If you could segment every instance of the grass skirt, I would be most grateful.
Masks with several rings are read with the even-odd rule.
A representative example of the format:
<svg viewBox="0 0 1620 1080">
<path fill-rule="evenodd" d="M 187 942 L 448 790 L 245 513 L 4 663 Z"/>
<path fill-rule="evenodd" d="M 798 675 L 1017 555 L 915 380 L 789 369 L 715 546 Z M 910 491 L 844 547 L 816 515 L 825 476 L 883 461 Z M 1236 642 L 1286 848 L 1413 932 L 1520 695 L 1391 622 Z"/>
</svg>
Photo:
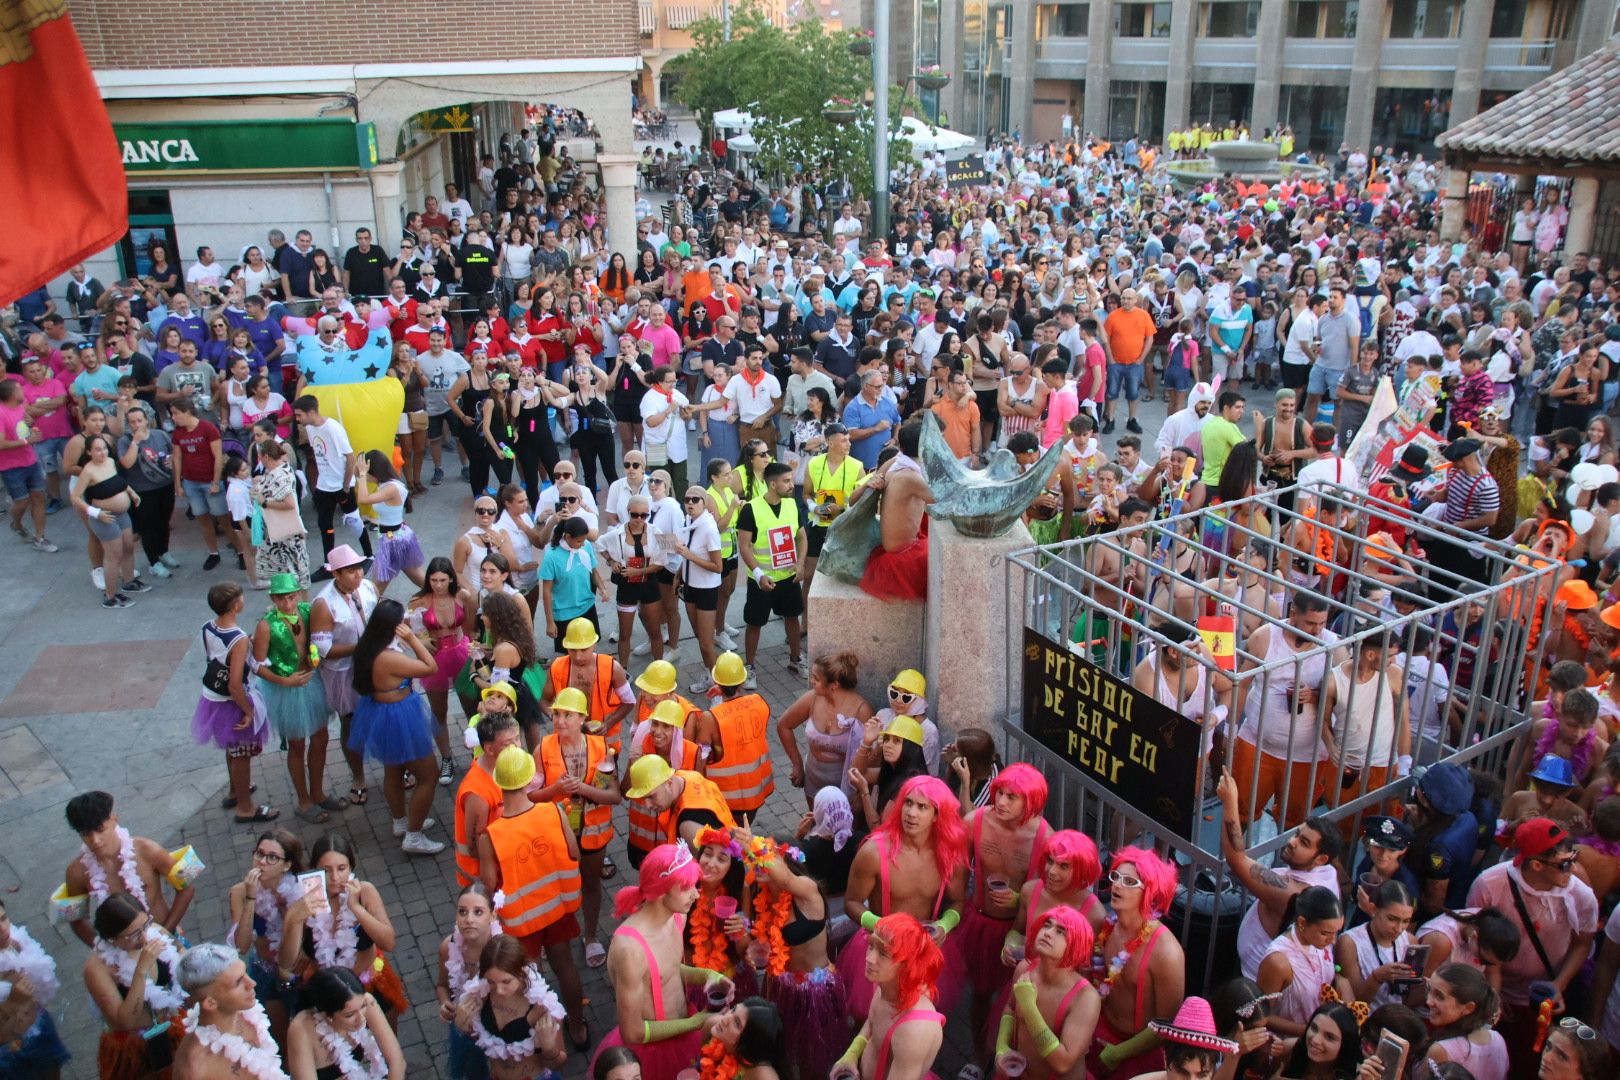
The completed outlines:
<svg viewBox="0 0 1620 1080">
<path fill-rule="evenodd" d="M 640 1063 L 642 1080 L 675 1080 L 679 1073 L 689 1068 L 696 1068 L 705 1036 L 702 1030 L 698 1029 L 681 1036 L 631 1047 Z M 613 1046 L 626 1045 L 616 1025 L 601 1042 L 591 1060 L 591 1068 L 587 1070 L 587 1075 L 593 1075 L 596 1058 L 605 1050 Z"/>
<path fill-rule="evenodd" d="M 303 740 L 326 728 L 333 716 L 327 705 L 324 685 L 318 674 L 302 687 L 289 687 L 272 683 L 261 678 L 255 684 L 265 703 L 270 727 L 279 738 L 285 740 Z"/>
<path fill-rule="evenodd" d="M 100 1038 L 97 1055 L 98 1077 L 103 1080 L 169 1080 L 175 1052 L 184 1034 L 181 1024 L 173 1021 L 167 1030 L 147 1041 L 139 1031 L 120 1032 L 104 1031 Z"/>
<path fill-rule="evenodd" d="M 16 1043 L 0 1045 L 0 1076 L 25 1080 L 45 1075 L 61 1067 L 71 1056 L 58 1034 L 53 1019 L 47 1009 L 40 1009 L 34 1022 Z"/>
<path fill-rule="evenodd" d="M 268 724 L 265 700 L 256 685 L 249 684 L 248 693 L 253 706 L 253 719 L 246 727 L 238 728 L 242 718 L 242 711 L 233 700 L 215 701 L 206 697 L 200 697 L 192 719 L 192 734 L 195 742 L 201 745 L 212 744 L 222 749 L 229 750 L 242 747 L 262 747 L 268 732 Z"/>
<path fill-rule="evenodd" d="M 767 980 L 766 997 L 777 1005 L 783 1023 L 790 1060 L 797 1062 L 800 1077 L 817 1080 L 828 1075 L 833 1064 L 846 1048 L 852 1035 L 848 1024 L 844 986 L 835 968 L 830 966 L 805 973 L 788 972 Z"/>
<path fill-rule="evenodd" d="M 433 721 L 426 700 L 422 695 L 413 691 L 402 701 L 391 703 L 378 703 L 370 695 L 358 695 L 348 745 L 349 749 L 388 766 L 402 765 L 434 754 Z"/>
</svg>

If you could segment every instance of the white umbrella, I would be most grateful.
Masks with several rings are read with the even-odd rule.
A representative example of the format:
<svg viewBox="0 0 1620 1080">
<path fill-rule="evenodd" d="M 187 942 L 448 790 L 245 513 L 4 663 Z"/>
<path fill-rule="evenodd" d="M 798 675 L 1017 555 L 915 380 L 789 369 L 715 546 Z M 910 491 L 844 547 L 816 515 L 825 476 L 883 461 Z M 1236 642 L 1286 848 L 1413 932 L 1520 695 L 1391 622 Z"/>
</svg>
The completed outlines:
<svg viewBox="0 0 1620 1080">
<path fill-rule="evenodd" d="M 759 145 L 755 139 L 746 132 L 730 137 L 727 141 L 728 149 L 742 153 L 751 153 L 759 151 Z"/>
<path fill-rule="evenodd" d="M 733 108 L 720 111 L 714 114 L 713 121 L 716 127 L 746 131 L 751 128 L 755 121 L 754 117 L 746 110 Z"/>
</svg>

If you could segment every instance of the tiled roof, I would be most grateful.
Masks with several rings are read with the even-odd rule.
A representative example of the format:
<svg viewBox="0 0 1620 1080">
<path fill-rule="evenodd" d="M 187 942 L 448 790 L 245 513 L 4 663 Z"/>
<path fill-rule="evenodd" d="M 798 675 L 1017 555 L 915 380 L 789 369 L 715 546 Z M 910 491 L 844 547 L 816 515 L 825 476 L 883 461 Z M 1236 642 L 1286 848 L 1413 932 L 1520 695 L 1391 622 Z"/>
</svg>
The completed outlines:
<svg viewBox="0 0 1620 1080">
<path fill-rule="evenodd" d="M 1506 157 L 1539 157 L 1569 161 L 1620 161 L 1620 43 L 1612 43 L 1438 136 L 1436 143 L 1442 151 Z"/>
</svg>

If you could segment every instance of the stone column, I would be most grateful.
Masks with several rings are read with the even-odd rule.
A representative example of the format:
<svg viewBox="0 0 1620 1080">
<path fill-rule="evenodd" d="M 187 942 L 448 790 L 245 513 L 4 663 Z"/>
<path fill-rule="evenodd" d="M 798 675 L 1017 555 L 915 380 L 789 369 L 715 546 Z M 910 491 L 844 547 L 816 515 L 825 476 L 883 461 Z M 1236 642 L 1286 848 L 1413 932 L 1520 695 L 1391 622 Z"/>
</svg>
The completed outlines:
<svg viewBox="0 0 1620 1080">
<path fill-rule="evenodd" d="M 1251 137 L 1259 140 L 1267 129 L 1274 129 L 1278 124 L 1283 49 L 1286 30 L 1287 0 L 1262 0 L 1255 40 L 1255 74 L 1253 88 L 1253 101 L 1249 126 Z"/>
<path fill-rule="evenodd" d="M 1009 105 L 1009 128 L 1018 130 L 1026 140 L 1030 139 L 1033 116 L 1035 40 L 1035 5 L 1033 0 L 1014 0 L 1012 7 L 1012 27 L 1011 50 L 1008 81 Z"/>
<path fill-rule="evenodd" d="M 1192 73 L 1198 14 L 1197 0 L 1172 0 L 1169 55 L 1171 59 L 1167 69 L 1164 112 L 1164 132 L 1183 129 L 1189 122 Z"/>
<path fill-rule="evenodd" d="M 636 251 L 636 223 L 635 216 L 637 157 L 632 154 L 616 154 L 602 153 L 596 158 L 600 167 L 609 227 L 609 242 L 613 249 L 626 254 L 627 258 Z"/>
<path fill-rule="evenodd" d="M 1451 168 L 1447 170 L 1442 195 L 1441 239 L 1448 242 L 1460 239 L 1466 219 L 1467 202 L 1470 171 L 1462 168 Z"/>
<path fill-rule="evenodd" d="M 1373 114 L 1386 20 L 1386 0 L 1360 0 L 1353 51 L 1343 142 L 1353 150 L 1358 148 L 1370 154 L 1373 123 Z"/>
<path fill-rule="evenodd" d="M 1564 247 L 1566 254 L 1587 251 L 1593 240 L 1600 184 L 1596 178 L 1580 177 L 1574 180 L 1571 191 L 1569 216 Z"/>
<path fill-rule="evenodd" d="M 376 241 L 384 250 L 397 250 L 401 235 L 404 206 L 402 184 L 403 163 L 397 160 L 380 162 L 369 173 L 373 205 Z"/>
<path fill-rule="evenodd" d="M 1494 0 L 1466 0 L 1461 26 L 1449 125 L 1458 125 L 1472 118 L 1479 110 L 1479 103 Z"/>
<path fill-rule="evenodd" d="M 1007 662 L 1016 628 L 1021 625 L 1022 579 L 1017 570 L 1009 588 L 1004 556 L 1033 544 L 1027 528 L 1020 522 L 999 538 L 964 537 L 950 522 L 935 518 L 930 524 L 928 577 L 929 615 L 924 649 L 930 701 L 944 703 L 942 727 L 990 726 L 990 722 L 1004 720 L 1008 713 Z"/>
<path fill-rule="evenodd" d="M 1091 132 L 1106 135 L 1112 67 L 1111 61 L 1113 37 L 1112 0 L 1092 0 L 1089 7 L 1088 35 L 1088 59 L 1085 72 L 1086 84 L 1082 122 L 1082 133 Z"/>
<path fill-rule="evenodd" d="M 1575 37 L 1575 59 L 1582 58 L 1603 45 L 1614 29 L 1616 0 L 1583 0 Z"/>
<path fill-rule="evenodd" d="M 951 82 L 938 95 L 939 109 L 949 118 L 947 126 L 960 131 L 965 80 L 964 73 L 963 11 L 962 0 L 941 0 L 940 9 L 941 36 L 939 54 L 941 67 L 952 75 Z"/>
</svg>

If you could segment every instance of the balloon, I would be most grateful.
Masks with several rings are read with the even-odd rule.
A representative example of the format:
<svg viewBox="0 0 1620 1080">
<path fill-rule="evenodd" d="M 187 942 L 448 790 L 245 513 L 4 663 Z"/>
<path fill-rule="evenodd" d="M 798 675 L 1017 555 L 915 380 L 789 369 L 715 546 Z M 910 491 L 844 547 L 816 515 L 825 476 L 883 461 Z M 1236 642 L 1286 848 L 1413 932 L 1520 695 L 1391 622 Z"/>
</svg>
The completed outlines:
<svg viewBox="0 0 1620 1080">
<path fill-rule="evenodd" d="M 343 385 L 373 380 L 386 375 L 391 357 L 392 341 L 387 329 L 372 329 L 362 347 L 350 350 L 340 337 L 336 349 L 325 348 L 318 335 L 299 336 L 297 343 L 298 369 L 309 386 Z"/>
<path fill-rule="evenodd" d="M 1595 519 L 1593 514 L 1589 511 L 1577 508 L 1571 511 L 1571 524 L 1577 536 L 1584 536 L 1593 526 Z"/>
<path fill-rule="evenodd" d="M 1620 482 L 1620 470 L 1613 465 L 1604 463 L 1597 465 L 1599 486 L 1610 483 Z"/>
<path fill-rule="evenodd" d="M 1602 485 L 1602 474 L 1598 465 L 1591 462 L 1582 462 L 1574 467 L 1570 472 L 1570 479 L 1581 491 L 1591 491 Z"/>
<path fill-rule="evenodd" d="M 386 377 L 366 382 L 326 386 L 318 384 L 307 386 L 305 392 L 314 396 L 321 402 L 322 416 L 336 418 L 342 425 L 356 454 L 363 454 L 374 449 L 389 453 L 394 443 L 404 402 L 403 385 L 396 379 Z"/>
<path fill-rule="evenodd" d="M 387 375 L 393 347 L 385 312 L 371 312 L 366 340 L 358 349 L 350 349 L 344 336 L 337 336 L 332 347 L 324 346 L 318 333 L 312 333 L 310 320 L 288 318 L 282 324 L 296 339 L 297 365 L 305 383 L 304 392 L 319 399 L 323 416 L 334 418 L 344 427 L 355 453 L 362 454 L 374 449 L 389 453 L 393 446 L 403 408 L 403 384 Z"/>
</svg>

